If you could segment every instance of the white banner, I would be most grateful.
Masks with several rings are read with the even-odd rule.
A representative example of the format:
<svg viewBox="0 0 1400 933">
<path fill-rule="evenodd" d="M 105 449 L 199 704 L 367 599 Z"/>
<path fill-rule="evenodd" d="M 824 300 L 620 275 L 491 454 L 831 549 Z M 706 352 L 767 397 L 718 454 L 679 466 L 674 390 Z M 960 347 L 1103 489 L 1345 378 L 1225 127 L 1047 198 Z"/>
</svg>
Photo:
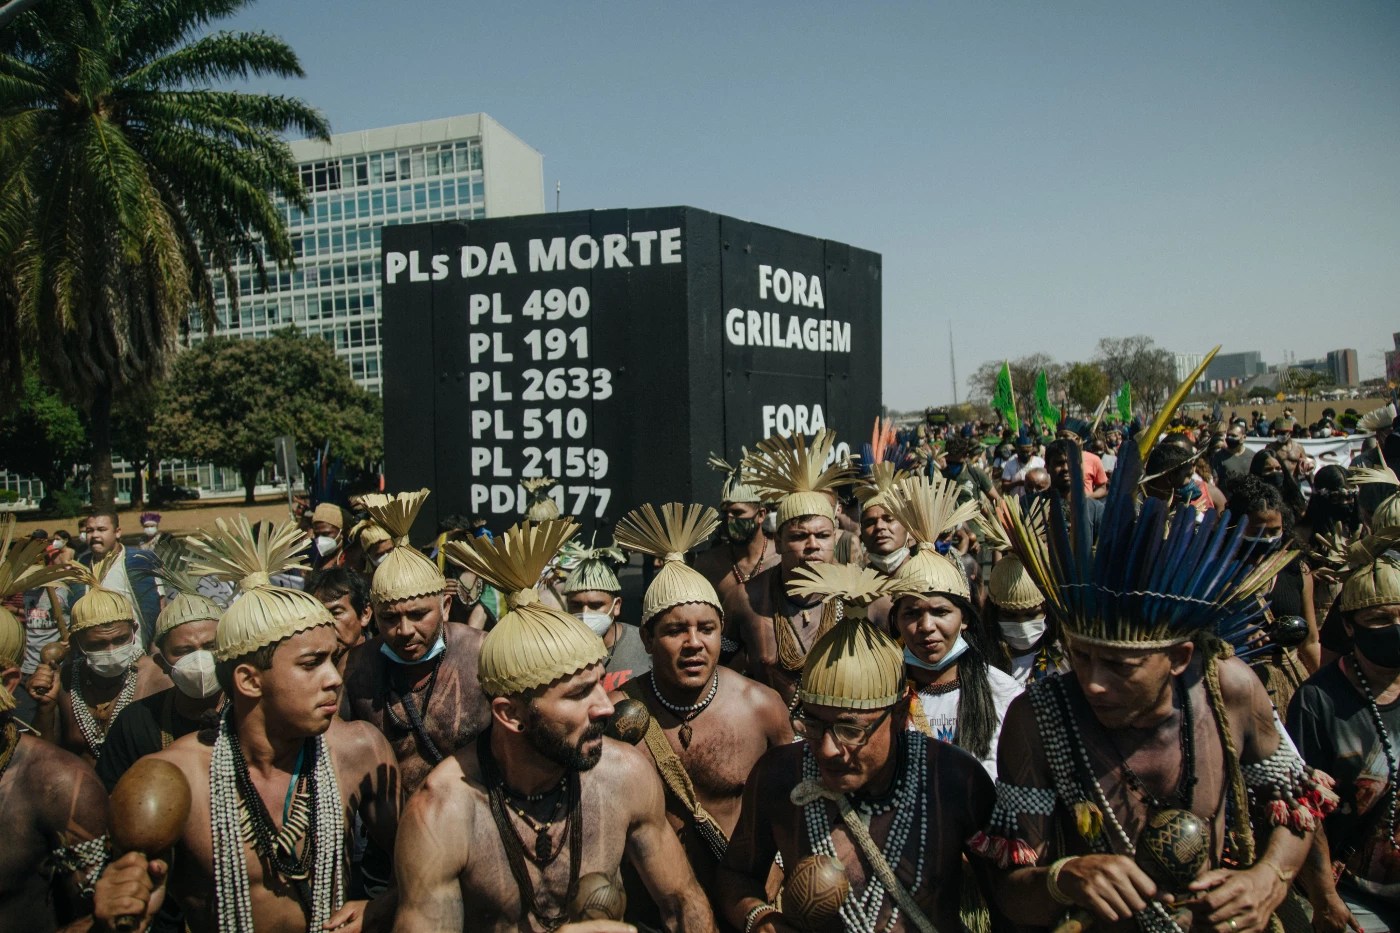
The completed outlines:
<svg viewBox="0 0 1400 933">
<path fill-rule="evenodd" d="M 1297 439 L 1296 443 L 1300 444 L 1318 468 L 1328 465 L 1348 466 L 1352 458 L 1361 452 L 1364 441 L 1372 436 L 1369 432 L 1346 436 L 1312 439 Z M 1273 442 L 1272 438 L 1246 436 L 1245 441 L 1245 448 L 1253 452 L 1263 449 Z"/>
</svg>

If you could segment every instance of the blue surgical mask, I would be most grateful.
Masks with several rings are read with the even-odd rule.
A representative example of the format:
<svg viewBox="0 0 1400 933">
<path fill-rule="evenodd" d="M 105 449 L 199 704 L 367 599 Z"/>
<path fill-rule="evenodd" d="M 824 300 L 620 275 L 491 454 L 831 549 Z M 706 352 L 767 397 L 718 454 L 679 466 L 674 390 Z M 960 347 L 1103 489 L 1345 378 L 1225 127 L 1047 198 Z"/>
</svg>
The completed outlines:
<svg viewBox="0 0 1400 933">
<path fill-rule="evenodd" d="M 394 663 L 401 665 L 413 665 L 425 663 L 438 657 L 445 649 L 445 640 L 441 632 L 433 646 L 422 659 L 415 661 L 406 660 L 401 657 L 385 642 L 381 643 L 380 649 L 384 656 Z"/>
<path fill-rule="evenodd" d="M 958 477 L 963 470 L 965 463 L 960 462 L 956 463 L 949 463 L 946 468 L 946 474 L 950 477 Z"/>
<path fill-rule="evenodd" d="M 906 646 L 904 650 L 904 660 L 907 665 L 932 672 L 939 672 L 945 669 L 960 657 L 970 647 L 960 633 L 957 640 L 938 662 L 934 663 L 926 662 L 920 659 Z"/>
</svg>

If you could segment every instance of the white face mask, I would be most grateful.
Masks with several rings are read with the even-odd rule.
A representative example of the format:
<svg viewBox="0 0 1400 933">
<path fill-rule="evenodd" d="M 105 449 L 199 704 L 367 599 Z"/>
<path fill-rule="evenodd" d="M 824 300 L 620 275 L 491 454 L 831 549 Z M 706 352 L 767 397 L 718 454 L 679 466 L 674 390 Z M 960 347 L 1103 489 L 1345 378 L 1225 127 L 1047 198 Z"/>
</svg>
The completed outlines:
<svg viewBox="0 0 1400 933">
<path fill-rule="evenodd" d="M 85 661 L 90 671 L 97 676 L 105 678 L 112 678 L 125 675 L 144 652 L 140 644 L 133 641 L 132 643 L 101 651 L 84 653 Z"/>
<path fill-rule="evenodd" d="M 88 536 L 87 531 L 79 532 L 78 539 L 81 543 L 86 543 Z"/>
<path fill-rule="evenodd" d="M 390 552 L 387 551 L 382 554 L 369 557 L 369 563 L 374 567 L 379 567 L 387 557 Z"/>
<path fill-rule="evenodd" d="M 143 525 L 143 531 L 146 537 L 155 537 L 158 533 L 158 525 Z"/>
<path fill-rule="evenodd" d="M 585 611 L 574 614 L 596 634 L 601 637 L 609 631 L 614 621 L 611 614 L 591 611 Z"/>
<path fill-rule="evenodd" d="M 870 551 L 866 556 L 870 565 L 885 574 L 891 574 L 909 557 L 910 549 L 906 547 L 902 547 L 887 555 L 880 555 Z"/>
<path fill-rule="evenodd" d="M 62 539 L 55 538 L 51 542 L 51 547 L 54 549 L 61 549 L 64 547 L 64 543 Z"/>
<path fill-rule="evenodd" d="M 315 546 L 317 553 L 321 556 L 329 555 L 337 549 L 339 545 L 337 537 L 322 535 L 317 535 L 314 539 Z"/>
<path fill-rule="evenodd" d="M 1022 652 L 1030 650 L 1044 635 L 1046 628 L 1046 620 L 1044 616 L 1021 621 L 1003 620 L 998 622 L 1004 640 L 1013 651 Z"/>
<path fill-rule="evenodd" d="M 176 687 L 187 696 L 196 699 L 205 699 L 219 692 L 221 688 L 215 674 L 215 659 L 210 651 L 201 649 L 183 656 L 174 662 L 170 670 L 170 676 Z"/>
</svg>

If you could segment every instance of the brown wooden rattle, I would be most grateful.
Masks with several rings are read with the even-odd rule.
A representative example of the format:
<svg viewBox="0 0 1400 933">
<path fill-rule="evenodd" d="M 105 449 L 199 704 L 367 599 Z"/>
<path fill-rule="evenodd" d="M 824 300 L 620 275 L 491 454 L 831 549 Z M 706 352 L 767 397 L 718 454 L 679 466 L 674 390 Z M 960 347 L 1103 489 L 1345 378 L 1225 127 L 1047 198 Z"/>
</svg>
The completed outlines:
<svg viewBox="0 0 1400 933">
<path fill-rule="evenodd" d="M 133 764 L 120 779 L 110 795 L 108 814 L 109 835 L 113 851 L 119 855 L 136 851 L 150 858 L 170 848 L 183 836 L 191 808 L 191 789 L 183 773 L 177 766 L 160 759 L 145 757 Z M 139 927 L 141 917 L 130 916 L 118 918 L 117 930 L 130 931 Z"/>
</svg>

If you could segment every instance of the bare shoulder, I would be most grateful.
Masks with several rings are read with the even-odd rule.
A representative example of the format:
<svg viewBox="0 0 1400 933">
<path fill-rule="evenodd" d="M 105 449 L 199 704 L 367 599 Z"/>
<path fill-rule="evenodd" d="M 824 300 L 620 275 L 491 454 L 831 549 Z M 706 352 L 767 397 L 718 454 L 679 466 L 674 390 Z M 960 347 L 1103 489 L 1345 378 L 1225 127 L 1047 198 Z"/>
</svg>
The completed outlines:
<svg viewBox="0 0 1400 933">
<path fill-rule="evenodd" d="M 474 802 L 483 796 L 484 791 L 475 785 L 464 772 L 460 752 L 446 758 L 431 770 L 423 784 L 409 799 L 405 812 L 405 819 L 411 812 L 421 819 L 439 820 L 447 819 L 464 828 L 471 823 Z"/>
<path fill-rule="evenodd" d="M 86 761 L 56 745 L 27 735 L 21 735 L 15 758 L 16 772 L 23 774 L 24 798 L 32 801 L 58 797 L 68 799 L 72 794 L 94 790 L 105 798 L 105 792 L 93 768 Z"/>
<path fill-rule="evenodd" d="M 718 670 L 721 680 L 721 685 L 727 690 L 734 690 L 744 704 L 757 713 L 778 715 L 786 717 L 788 708 L 776 690 L 736 671 L 721 667 Z"/>
<path fill-rule="evenodd" d="M 166 748 L 147 757 L 166 761 L 181 769 L 192 784 L 201 777 L 206 784 L 213 750 L 212 733 L 197 730 L 175 740 Z"/>
<path fill-rule="evenodd" d="M 393 751 L 383 733 L 368 722 L 359 720 L 349 721 L 334 718 L 324 736 L 335 757 L 343 767 L 353 770 L 367 771 L 387 760 L 396 761 Z"/>
<path fill-rule="evenodd" d="M 1217 660 L 1217 666 L 1222 696 L 1228 707 L 1251 708 L 1261 695 L 1267 700 L 1267 692 L 1258 677 L 1245 662 L 1235 657 Z"/>
</svg>

